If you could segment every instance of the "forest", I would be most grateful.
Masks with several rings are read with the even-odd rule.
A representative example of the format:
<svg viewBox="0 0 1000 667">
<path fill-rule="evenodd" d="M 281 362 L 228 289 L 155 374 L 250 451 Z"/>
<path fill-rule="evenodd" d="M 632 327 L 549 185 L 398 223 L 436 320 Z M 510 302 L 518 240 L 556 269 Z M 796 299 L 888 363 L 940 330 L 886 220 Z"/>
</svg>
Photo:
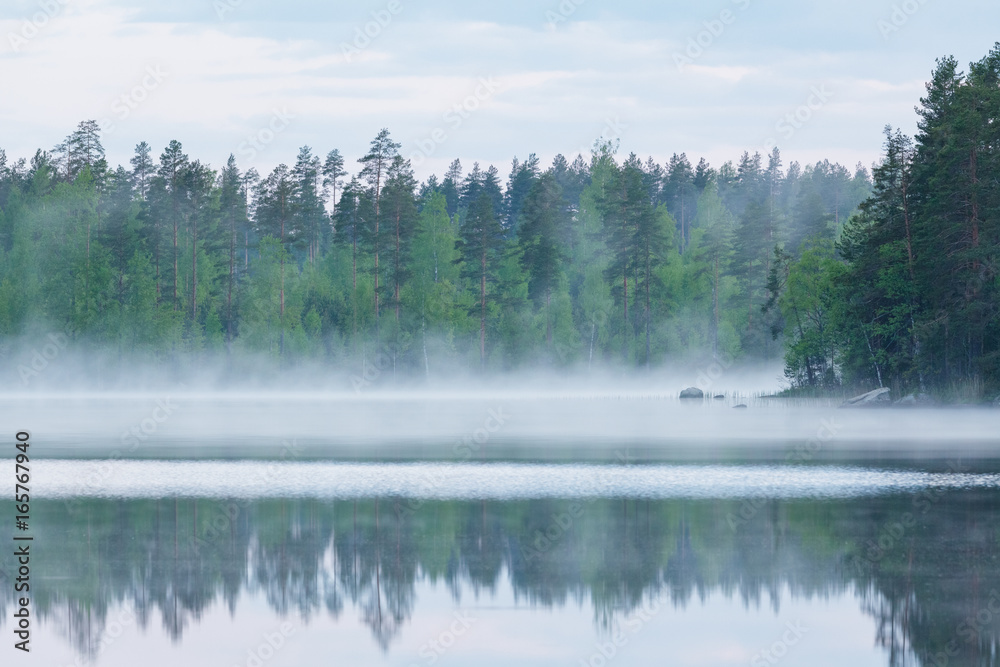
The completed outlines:
<svg viewBox="0 0 1000 667">
<path fill-rule="evenodd" d="M 601 138 L 588 156 L 556 157 L 547 167 L 533 154 L 512 159 L 506 178 L 497 167 L 453 161 L 445 173 L 420 182 L 388 129 L 382 129 L 355 163 L 335 148 L 324 154 L 308 146 L 266 175 L 241 168 L 232 154 L 219 169 L 188 155 L 175 139 L 157 155 L 147 142 L 138 143 L 128 167 L 108 165 L 96 120 L 83 121 L 63 142 L 26 160 L 0 156 L 0 350 L 24 370 L 17 341 L 68 340 L 123 370 L 142 361 L 177 368 L 241 358 L 282 369 L 367 363 L 378 356 L 390 360 L 393 375 L 430 376 L 446 366 L 479 373 L 529 368 L 647 370 L 677 361 L 783 359 L 790 385 L 819 391 L 887 386 L 899 392 L 951 393 L 980 398 L 998 390 L 997 248 L 1000 243 L 1000 44 L 964 73 L 952 57 L 939 60 L 917 109 L 919 132 L 912 138 L 887 126 L 883 158 L 871 169 L 830 163 L 784 164 L 779 151 L 748 153 L 716 167 L 675 153 L 666 163 L 619 153 L 618 143 Z"/>
</svg>

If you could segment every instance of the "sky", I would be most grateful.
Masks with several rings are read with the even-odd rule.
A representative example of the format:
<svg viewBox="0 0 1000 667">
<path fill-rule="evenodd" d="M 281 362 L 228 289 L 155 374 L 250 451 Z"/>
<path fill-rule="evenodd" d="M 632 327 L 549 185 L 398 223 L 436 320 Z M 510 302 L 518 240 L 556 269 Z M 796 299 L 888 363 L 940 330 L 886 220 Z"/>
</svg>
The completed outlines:
<svg viewBox="0 0 1000 667">
<path fill-rule="evenodd" d="M 508 0 L 486 4 L 445 0 L 368 0 L 348 3 L 325 0 L 173 0 L 169 3 L 131 0 L 5 0 L 0 6 L 0 145 L 10 158 L 31 157 L 38 148 L 51 150 L 84 119 L 96 119 L 104 128 L 102 139 L 112 166 L 127 164 L 137 142 L 148 141 L 157 155 L 172 138 L 181 141 L 187 154 L 219 168 L 232 153 L 243 170 L 254 166 L 263 176 L 281 162 L 293 164 L 301 145 L 322 156 L 335 147 L 353 164 L 381 128 L 388 128 L 420 178 L 443 173 L 452 159 L 495 165 L 506 177 L 512 159 L 535 153 L 546 166 L 556 154 L 585 154 L 600 137 L 620 141 L 619 154 L 665 161 L 677 152 L 718 165 L 743 153 L 780 147 L 785 164 L 829 159 L 851 167 L 879 159 L 885 124 L 915 132 L 915 107 L 938 57 L 954 55 L 964 67 L 986 55 L 1000 37 L 1000 4 L 993 0 L 847 0 L 813 3 L 790 0 L 721 0 L 653 3 L 634 0 Z"/>
</svg>

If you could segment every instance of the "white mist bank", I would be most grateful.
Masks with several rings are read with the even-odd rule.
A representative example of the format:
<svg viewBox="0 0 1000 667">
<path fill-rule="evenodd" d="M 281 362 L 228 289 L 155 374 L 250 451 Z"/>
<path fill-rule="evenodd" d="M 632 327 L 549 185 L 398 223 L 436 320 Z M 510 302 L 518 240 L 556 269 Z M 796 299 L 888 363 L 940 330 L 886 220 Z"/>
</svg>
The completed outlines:
<svg viewBox="0 0 1000 667">
<path fill-rule="evenodd" d="M 371 394 L 183 394 L 44 396 L 0 399 L 0 419 L 10 431 L 31 431 L 34 457 L 355 459 L 512 460 L 652 460 L 758 454 L 804 462 L 849 455 L 879 456 L 1000 457 L 1000 410 L 961 408 L 841 410 L 831 402 L 739 397 L 733 394 L 722 400 L 684 401 L 671 394 L 608 392 L 476 391 L 462 391 Z M 749 408 L 735 409 L 736 402 L 747 402 Z"/>
<path fill-rule="evenodd" d="M 432 355 L 415 360 L 412 352 L 398 356 L 388 347 L 336 358 L 279 357 L 251 352 L 180 354 L 173 360 L 121 356 L 113 350 L 56 332 L 44 330 L 36 335 L 0 341 L 0 397 L 140 393 L 150 392 L 247 394 L 288 393 L 326 393 L 359 394 L 405 392 L 431 392 L 436 394 L 543 391 L 547 392 L 646 393 L 670 394 L 695 385 L 708 392 L 772 393 L 787 386 L 780 360 L 715 358 L 708 352 L 685 357 L 673 357 L 648 369 L 599 359 L 568 365 L 540 361 L 511 370 L 478 370 L 479 364 L 457 353 Z"/>
</svg>

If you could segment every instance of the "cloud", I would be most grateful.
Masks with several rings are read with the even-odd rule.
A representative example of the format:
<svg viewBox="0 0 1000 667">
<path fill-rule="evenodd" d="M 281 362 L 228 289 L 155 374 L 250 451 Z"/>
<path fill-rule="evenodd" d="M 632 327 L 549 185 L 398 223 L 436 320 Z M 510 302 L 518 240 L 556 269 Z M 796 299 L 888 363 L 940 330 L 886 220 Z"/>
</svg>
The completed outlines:
<svg viewBox="0 0 1000 667">
<path fill-rule="evenodd" d="M 731 83 L 735 83 L 740 81 L 749 75 L 757 73 L 757 69 L 750 67 L 728 66 L 689 65 L 687 70 L 694 75 L 713 78 L 718 78 Z"/>
<path fill-rule="evenodd" d="M 978 12 L 976 26 L 953 24 L 941 12 L 965 10 L 927 5 L 906 25 L 900 40 L 886 44 L 874 24 L 890 8 L 857 1 L 811 8 L 789 0 L 772 4 L 722 3 L 717 7 L 656 5 L 630 0 L 612 4 L 585 2 L 554 28 L 545 13 L 559 7 L 525 0 L 479 6 L 450 0 L 400 1 L 402 7 L 355 53 L 343 49 L 384 12 L 388 2 L 337 7 L 314 0 L 278 4 L 225 0 L 233 10 L 220 19 L 211 0 L 137 4 L 129 0 L 70 0 L 17 52 L 0 43 L 0 74 L 13 94 L 0 98 L 1 144 L 11 156 L 30 156 L 37 147 L 51 148 L 85 118 L 110 119 L 116 127 L 104 140 L 112 162 L 126 164 L 134 144 L 146 139 L 157 149 L 176 137 L 192 155 L 218 166 L 279 109 L 295 116 L 285 132 L 256 157 L 259 171 L 293 160 L 298 146 L 309 144 L 320 154 L 337 146 L 346 156 L 360 156 L 379 129 L 387 126 L 408 151 L 443 122 L 448 111 L 474 94 L 484 76 L 503 84 L 457 126 L 417 175 L 424 177 L 455 157 L 501 165 L 533 151 L 546 158 L 590 146 L 610 120 L 618 118 L 629 127 L 621 135 L 622 149 L 664 160 L 676 151 L 709 158 L 715 165 L 765 141 L 782 115 L 802 104 L 812 86 L 835 82 L 835 98 L 790 141 L 785 161 L 828 157 L 849 163 L 874 161 L 881 147 L 881 129 L 887 122 L 914 130 L 913 108 L 936 58 L 957 47 L 965 60 L 980 58 L 992 44 L 986 27 L 1000 20 L 1000 6 L 971 0 L 959 4 Z M 738 18 L 681 72 L 672 55 L 727 6 Z M 19 0 L 0 11 L 0 35 L 17 34 L 39 5 Z M 144 90 L 150 66 L 167 72 L 160 84 Z M 940 25 L 954 26 L 930 39 L 917 39 Z"/>
</svg>

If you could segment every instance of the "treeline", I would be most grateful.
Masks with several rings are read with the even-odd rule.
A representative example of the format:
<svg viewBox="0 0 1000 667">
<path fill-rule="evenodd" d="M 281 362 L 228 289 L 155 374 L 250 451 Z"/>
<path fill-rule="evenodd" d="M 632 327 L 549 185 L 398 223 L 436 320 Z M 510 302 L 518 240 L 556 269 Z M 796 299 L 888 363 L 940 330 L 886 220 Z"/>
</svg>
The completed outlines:
<svg viewBox="0 0 1000 667">
<path fill-rule="evenodd" d="M 918 132 L 913 139 L 887 126 L 884 157 L 873 173 L 873 193 L 847 223 L 838 241 L 813 242 L 797 259 L 779 250 L 770 278 L 771 306 L 780 311 L 788 346 L 786 375 L 796 384 L 813 386 L 850 385 L 893 388 L 900 394 L 911 392 L 945 393 L 954 398 L 977 399 L 1000 390 L 1000 318 L 998 314 L 998 250 L 1000 246 L 1000 42 L 987 56 L 962 73 L 954 57 L 939 60 L 918 108 Z"/>
<path fill-rule="evenodd" d="M 0 150 L 0 334 L 6 341 L 55 330 L 120 359 L 197 360 L 210 353 L 262 352 L 285 364 L 356 361 L 384 354 L 399 372 L 429 373 L 445 361 L 469 369 L 610 364 L 641 367 L 698 356 L 780 358 L 784 318 L 769 304 L 768 277 L 808 248 L 830 247 L 871 187 L 870 173 L 860 165 L 852 172 L 838 164 L 783 165 L 778 149 L 766 156 L 748 153 L 717 168 L 675 154 L 665 165 L 633 155 L 621 159 L 612 142 L 597 142 L 590 157 L 558 157 L 545 168 L 534 155 L 513 162 L 505 182 L 497 168 L 453 162 L 446 173 L 419 183 L 387 130 L 381 131 L 353 170 L 337 149 L 321 157 L 303 146 L 291 167 L 283 164 L 264 176 L 240 169 L 232 155 L 220 170 L 187 155 L 174 140 L 157 156 L 146 142 L 138 144 L 128 168 L 108 166 L 95 121 L 85 121 L 60 145 L 13 163 Z"/>
<path fill-rule="evenodd" d="M 853 173 L 831 162 L 783 167 L 778 149 L 714 167 L 676 154 L 665 164 L 618 156 L 611 142 L 598 142 L 588 159 L 558 157 L 545 169 L 534 155 L 513 162 L 505 182 L 496 168 L 453 162 L 445 174 L 419 183 L 387 130 L 380 132 L 353 172 L 337 149 L 321 158 L 303 146 L 292 167 L 280 165 L 265 177 L 239 168 L 233 155 L 220 171 L 187 156 L 175 140 L 155 159 L 149 144 L 139 143 L 129 167 L 109 168 L 95 121 L 85 121 L 59 146 L 12 163 L 0 149 L 0 336 L 5 342 L 54 330 L 123 359 L 196 360 L 209 352 L 262 352 L 289 364 L 391 357 L 395 370 L 425 373 L 444 361 L 468 368 L 621 364 L 641 367 L 710 353 L 724 359 L 785 357 L 787 375 L 794 385 L 824 388 L 847 386 L 981 395 L 998 389 L 997 247 L 1000 242 L 1000 45 L 963 74 L 952 57 L 940 60 L 919 108 L 919 133 L 912 139 L 887 127 L 885 153 L 871 177 L 860 164 Z"/>
</svg>

